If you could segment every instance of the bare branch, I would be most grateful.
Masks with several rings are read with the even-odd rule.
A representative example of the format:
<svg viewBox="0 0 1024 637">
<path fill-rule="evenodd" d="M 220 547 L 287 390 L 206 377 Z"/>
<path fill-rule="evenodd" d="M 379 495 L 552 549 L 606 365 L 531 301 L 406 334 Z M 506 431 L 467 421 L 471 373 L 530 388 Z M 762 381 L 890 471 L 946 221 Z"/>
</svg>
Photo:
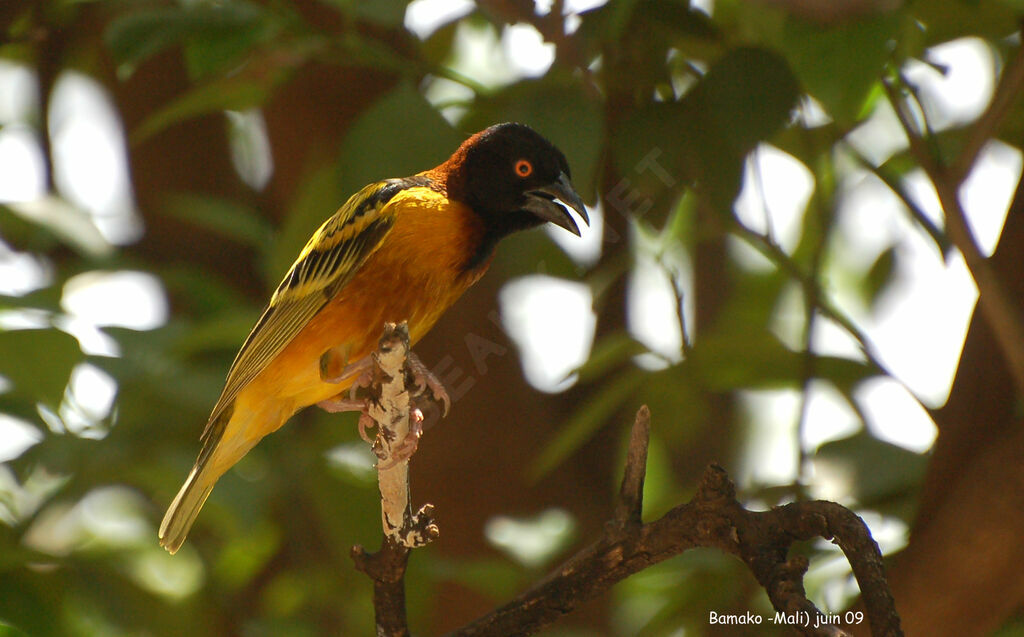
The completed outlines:
<svg viewBox="0 0 1024 637">
<path fill-rule="evenodd" d="M 377 425 L 378 433 L 373 449 L 378 458 L 378 481 L 381 497 L 381 512 L 384 537 L 380 551 L 371 555 L 360 546 L 353 547 L 352 555 L 356 568 L 374 580 L 374 604 L 377 628 L 376 633 L 379 637 L 403 637 L 409 634 L 405 605 L 404 576 L 411 548 L 423 545 L 438 537 L 439 531 L 432 519 L 433 506 L 428 503 L 412 514 L 409 478 L 409 462 L 411 455 L 406 446 L 410 433 L 410 397 L 405 385 L 409 352 L 408 325 L 387 323 L 377 350 L 372 356 L 374 382 L 370 385 L 371 396 L 367 403 L 367 413 Z"/>
<path fill-rule="evenodd" d="M 951 184 L 951 180 L 940 177 L 933 180 L 946 217 L 948 234 L 956 247 L 960 250 L 979 290 L 979 306 L 999 342 L 1019 395 L 1024 397 L 1024 329 L 1019 312 L 992 264 L 982 253 L 971 231 L 959 199 L 958 185 Z"/>
<path fill-rule="evenodd" d="M 372 554 L 366 552 L 362 546 L 354 546 L 351 553 L 356 569 L 371 577 L 374 584 L 374 603 L 376 627 L 375 634 L 381 637 L 405 637 L 409 635 L 406 612 L 404 580 L 410 549 L 385 536 L 380 551 Z"/>
<path fill-rule="evenodd" d="M 1016 53 L 1004 70 L 992 100 L 986 110 L 974 124 L 962 150 L 955 163 L 951 166 L 950 177 L 958 184 L 963 182 L 969 174 L 978 156 L 983 148 L 995 135 L 1008 114 L 1014 102 L 1024 90 L 1024 46 L 1018 46 Z"/>
<path fill-rule="evenodd" d="M 747 511 L 736 500 L 735 488 L 721 468 L 713 465 L 706 470 L 693 501 L 676 507 L 659 520 L 642 524 L 642 497 L 650 435 L 650 410 L 644 405 L 636 414 L 618 503 L 602 538 L 581 551 L 518 598 L 452 634 L 460 636 L 532 634 L 632 574 L 694 547 L 714 547 L 741 558 L 767 592 L 774 607 L 802 634 L 820 637 L 842 637 L 848 634 L 837 623 L 837 617 L 823 614 L 806 597 L 802 580 L 808 566 L 807 558 L 787 556 L 793 543 L 819 537 L 835 541 L 845 553 L 860 585 L 867 615 L 875 635 L 889 637 L 902 636 L 879 550 L 862 520 L 844 507 L 830 502 L 798 502 L 763 512 Z M 404 578 L 411 548 L 436 538 L 439 532 L 431 520 L 432 505 L 424 505 L 416 515 L 411 514 L 408 481 L 408 455 L 403 444 L 409 428 L 409 397 L 405 387 L 409 336 L 405 325 L 388 325 L 373 358 L 373 379 L 367 411 L 380 429 L 375 447 L 382 462 L 377 468 L 381 488 L 384 537 L 380 551 L 371 555 L 358 545 L 351 551 L 356 568 L 373 579 L 376 634 L 383 637 L 406 637 L 409 633 L 406 616 Z M 391 485 L 397 476 L 405 482 Z"/>
<path fill-rule="evenodd" d="M 945 257 L 951 242 L 942 229 L 933 222 L 905 188 L 899 177 L 892 171 L 880 166 L 876 166 L 865 157 L 851 145 L 847 145 L 847 149 L 856 162 L 863 168 L 871 173 L 885 184 L 899 199 L 907 210 L 912 220 L 918 224 L 925 231 L 935 244 L 940 254 Z"/>
<path fill-rule="evenodd" d="M 907 138 L 911 154 L 929 176 L 937 175 L 939 165 L 938 158 L 934 157 L 923 135 L 915 124 L 907 102 L 900 93 L 900 89 L 888 78 L 883 78 L 882 84 L 888 99 Z M 920 116 L 924 117 L 923 109 Z"/>
<path fill-rule="evenodd" d="M 1024 396 L 1024 327 L 1019 312 L 994 268 L 982 252 L 970 228 L 959 198 L 959 189 L 974 163 L 980 150 L 998 128 L 1013 101 L 1024 87 L 1024 58 L 1019 50 L 1011 65 L 1003 75 L 992 103 L 971 131 L 966 147 L 951 168 L 931 151 L 927 140 L 913 123 L 905 100 L 890 80 L 883 81 L 888 98 L 909 140 L 910 153 L 927 174 L 935 187 L 942 208 L 945 214 L 947 235 L 962 254 L 979 290 L 979 306 L 999 342 L 1019 395 Z"/>
<path fill-rule="evenodd" d="M 777 244 L 771 241 L 768 237 L 757 232 L 738 222 L 733 219 L 731 227 L 738 237 L 742 239 L 768 259 L 781 270 L 785 272 L 805 289 L 815 285 L 809 274 L 805 272 L 802 266 L 798 263 Z M 872 344 L 865 333 L 857 326 L 855 322 L 832 303 L 826 295 L 819 294 L 817 300 L 817 309 L 822 315 L 838 324 L 857 342 L 868 363 L 881 373 L 888 376 L 892 376 L 875 352 Z"/>
<path fill-rule="evenodd" d="M 380 394 L 368 403 L 368 415 L 377 423 L 378 433 L 373 449 L 378 458 L 378 482 L 381 494 L 383 530 L 386 536 L 398 543 L 410 548 L 424 545 L 438 536 L 438 529 L 431 521 L 432 506 L 427 504 L 414 515 L 412 511 L 409 477 L 409 463 L 411 456 L 406 449 L 411 431 L 410 422 L 410 396 L 405 385 L 407 360 L 410 355 L 407 323 L 396 324 L 388 323 L 380 340 L 378 350 L 374 355 L 375 377 L 379 379 Z"/>
<path fill-rule="evenodd" d="M 642 502 L 650 434 L 650 409 L 644 404 L 637 413 L 631 433 L 624 474 L 614 515 L 614 524 L 618 530 L 625 531 L 632 527 L 640 526 L 642 522 Z"/>
<path fill-rule="evenodd" d="M 747 511 L 735 500 L 735 489 L 722 468 L 712 465 L 706 470 L 693 501 L 674 508 L 658 520 L 628 529 L 610 522 L 606 535 L 576 554 L 533 587 L 505 605 L 452 634 L 448 637 L 530 635 L 632 574 L 694 547 L 714 547 L 742 558 L 767 592 L 776 610 L 794 619 L 794 628 L 805 635 L 836 637 L 847 634 L 833 619 L 817 610 L 805 595 L 801 578 L 807 567 L 805 558 L 786 558 L 792 543 L 819 537 L 836 541 L 849 559 L 863 595 L 867 616 L 875 636 L 894 637 L 902 635 L 891 592 L 885 579 L 881 554 L 862 519 L 843 507 L 832 502 L 800 502 L 762 512 Z M 649 419 L 645 409 L 640 410 L 632 439 L 640 439 Z M 625 478 L 624 484 L 636 485 L 635 478 Z M 634 470 L 627 467 L 627 476 Z"/>
</svg>

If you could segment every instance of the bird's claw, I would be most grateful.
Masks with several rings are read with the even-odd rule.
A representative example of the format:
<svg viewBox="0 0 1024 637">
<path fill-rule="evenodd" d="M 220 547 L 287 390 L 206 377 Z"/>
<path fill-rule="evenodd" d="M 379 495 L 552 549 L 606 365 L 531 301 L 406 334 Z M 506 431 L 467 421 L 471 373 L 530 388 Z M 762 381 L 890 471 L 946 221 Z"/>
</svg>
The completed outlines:
<svg viewBox="0 0 1024 637">
<path fill-rule="evenodd" d="M 355 362 L 344 364 L 340 370 L 334 371 L 341 363 L 348 360 L 348 347 L 334 348 L 327 351 L 320 358 L 320 377 L 323 382 L 331 384 L 338 384 L 358 374 L 350 389 L 350 397 L 354 397 L 354 392 L 359 389 L 369 387 L 372 383 L 373 379 L 374 361 L 371 354 Z"/>
<path fill-rule="evenodd" d="M 368 431 L 376 426 L 376 422 L 369 416 L 368 409 L 368 399 L 363 399 L 345 398 L 339 395 L 317 403 L 317 406 L 329 413 L 333 413 L 357 411 L 361 412 L 358 424 L 358 430 L 361 438 L 368 443 L 373 444 L 375 437 L 371 436 Z"/>
<path fill-rule="evenodd" d="M 373 445 L 377 453 L 384 453 L 378 436 L 371 436 L 370 431 L 378 426 L 368 412 L 369 398 L 357 398 L 357 391 L 373 386 L 375 362 L 371 355 L 343 367 L 336 373 L 329 373 L 332 368 L 337 367 L 340 354 L 330 349 L 321 359 L 321 379 L 327 383 L 339 383 L 357 374 L 348 391 L 318 403 L 319 407 L 330 413 L 361 411 L 358 428 L 361 439 Z M 416 399 L 426 394 L 428 389 L 434 400 L 442 404 L 443 415 L 448 415 L 451 405 L 451 400 L 443 384 L 413 352 L 409 351 L 407 357 L 407 371 L 411 399 Z M 380 469 L 388 469 L 401 462 L 409 459 L 416 451 L 423 432 L 424 415 L 420 409 L 413 407 L 410 412 L 410 430 L 403 440 L 394 444 L 391 448 L 388 461 Z"/>
<path fill-rule="evenodd" d="M 319 402 L 317 406 L 329 413 L 335 413 L 357 411 L 362 411 L 365 413 L 367 406 L 367 401 L 364 399 L 343 398 L 341 394 L 336 396 Z"/>
<path fill-rule="evenodd" d="M 444 417 L 448 415 L 451 405 L 451 400 L 443 384 L 411 350 L 407 357 L 407 369 L 415 389 L 411 394 L 414 397 L 420 397 L 429 388 L 434 399 L 442 404 Z"/>
<path fill-rule="evenodd" d="M 361 413 L 358 423 L 358 431 L 361 438 L 370 445 L 374 444 L 376 436 L 370 436 L 369 431 L 377 426 L 376 422 L 369 415 L 365 409 Z"/>
<path fill-rule="evenodd" d="M 379 465 L 379 470 L 386 470 L 390 469 L 399 463 L 407 460 L 411 458 L 417 450 L 420 439 L 423 434 L 423 427 L 424 417 L 422 412 L 418 409 L 413 409 L 410 413 L 410 428 L 408 433 L 403 440 L 392 445 L 390 451 L 390 457 L 387 463 L 383 465 Z"/>
</svg>

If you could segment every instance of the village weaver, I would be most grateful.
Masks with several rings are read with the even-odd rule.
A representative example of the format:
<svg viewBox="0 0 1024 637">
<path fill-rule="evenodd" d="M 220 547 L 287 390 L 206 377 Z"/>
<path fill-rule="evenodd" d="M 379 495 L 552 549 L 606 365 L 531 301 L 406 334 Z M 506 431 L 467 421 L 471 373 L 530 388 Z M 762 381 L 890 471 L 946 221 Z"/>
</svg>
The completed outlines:
<svg viewBox="0 0 1024 637">
<path fill-rule="evenodd" d="M 407 321 L 411 344 L 423 337 L 441 316 L 488 268 L 497 243 L 508 234 L 550 222 L 579 236 L 579 228 L 560 200 L 589 222 L 584 205 L 571 184 L 567 159 L 554 145 L 525 125 L 505 122 L 471 136 L 443 164 L 412 176 L 371 183 L 355 194 L 315 232 L 285 276 L 232 363 L 224 387 L 201 436 L 202 447 L 194 467 L 166 513 L 159 530 L 160 543 L 173 555 L 181 546 L 217 480 L 264 437 L 280 428 L 298 410 L 316 404 L 330 411 L 361 409 L 364 404 L 349 397 L 348 390 L 362 378 L 385 322 Z M 442 386 L 414 356 L 409 361 L 419 386 L 428 385 L 436 396 L 448 403 Z M 341 352 L 343 368 L 329 374 L 325 364 L 329 353 L 336 358 Z"/>
</svg>

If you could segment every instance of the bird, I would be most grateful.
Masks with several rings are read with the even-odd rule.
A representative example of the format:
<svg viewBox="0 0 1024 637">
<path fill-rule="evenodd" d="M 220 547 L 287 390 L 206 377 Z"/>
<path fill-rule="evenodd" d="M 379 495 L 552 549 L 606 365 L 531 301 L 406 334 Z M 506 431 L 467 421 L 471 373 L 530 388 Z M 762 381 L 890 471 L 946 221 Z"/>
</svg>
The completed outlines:
<svg viewBox="0 0 1024 637">
<path fill-rule="evenodd" d="M 158 534 L 160 544 L 171 554 L 178 552 L 217 480 L 264 437 L 282 427 L 297 411 L 317 404 L 331 412 L 350 406 L 345 397 L 374 349 L 385 323 L 407 321 L 411 345 L 424 336 L 445 311 L 488 270 L 499 241 L 510 234 L 551 223 L 578 236 L 582 234 L 567 205 L 589 226 L 585 205 L 572 184 L 567 157 L 547 139 L 523 123 L 505 122 L 471 135 L 442 164 L 409 177 L 387 179 L 367 185 L 352 196 L 315 231 L 283 278 L 230 366 L 225 384 L 202 432 L 197 460 L 163 518 Z M 329 374 L 324 370 L 329 355 L 341 359 L 342 374 Z M 417 362 L 433 391 L 446 400 L 442 386 Z"/>
</svg>

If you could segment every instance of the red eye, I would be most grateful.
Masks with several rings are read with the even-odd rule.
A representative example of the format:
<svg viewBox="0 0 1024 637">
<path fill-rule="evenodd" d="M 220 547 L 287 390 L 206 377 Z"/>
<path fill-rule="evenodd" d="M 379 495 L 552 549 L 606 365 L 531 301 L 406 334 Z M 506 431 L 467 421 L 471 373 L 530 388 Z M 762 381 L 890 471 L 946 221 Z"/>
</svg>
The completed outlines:
<svg viewBox="0 0 1024 637">
<path fill-rule="evenodd" d="M 515 165 L 515 171 L 518 176 L 522 178 L 528 177 L 532 174 L 533 170 L 532 163 L 525 159 L 519 159 Z"/>
</svg>

